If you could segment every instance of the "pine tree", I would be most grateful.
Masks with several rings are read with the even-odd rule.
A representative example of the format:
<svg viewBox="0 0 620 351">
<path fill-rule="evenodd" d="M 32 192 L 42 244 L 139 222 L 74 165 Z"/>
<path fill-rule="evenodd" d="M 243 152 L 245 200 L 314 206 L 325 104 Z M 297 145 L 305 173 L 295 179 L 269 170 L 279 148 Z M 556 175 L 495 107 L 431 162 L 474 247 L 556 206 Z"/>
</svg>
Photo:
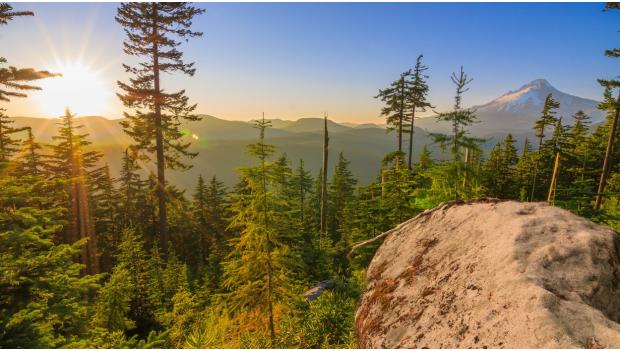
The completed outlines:
<svg viewBox="0 0 620 351">
<path fill-rule="evenodd" d="M 543 147 L 543 141 L 546 135 L 545 134 L 546 128 L 555 124 L 557 120 L 555 116 L 556 111 L 560 106 L 559 102 L 553 99 L 552 94 L 548 94 L 545 100 L 540 118 L 535 123 L 534 129 L 535 131 L 535 135 L 539 140 L 538 151 L 534 168 L 530 197 L 530 201 L 532 201 L 536 198 L 537 188 L 536 182 L 537 180 L 540 164 L 540 160 L 544 152 Z"/>
<path fill-rule="evenodd" d="M 384 160 L 382 185 L 383 200 L 382 205 L 386 210 L 386 215 L 390 225 L 397 225 L 410 217 L 415 211 L 410 201 L 414 189 L 414 185 L 411 172 L 400 155 L 396 154 L 388 154 Z M 393 162 L 391 168 L 386 164 L 390 162 Z"/>
<path fill-rule="evenodd" d="M 521 155 L 518 161 L 516 166 L 517 180 L 519 188 L 519 198 L 521 201 L 525 201 L 529 198 L 530 186 L 532 182 L 533 174 L 533 170 L 537 159 L 530 142 L 526 136 L 525 138 Z"/>
<path fill-rule="evenodd" d="M 224 286 L 231 292 L 229 296 L 233 308 L 254 311 L 261 317 L 267 312 L 270 345 L 274 347 L 275 337 L 274 304 L 287 295 L 287 282 L 291 273 L 285 261 L 288 248 L 280 242 L 277 228 L 282 222 L 283 212 L 275 210 L 276 195 L 273 190 L 278 186 L 276 181 L 278 168 L 268 159 L 274 152 L 274 146 L 265 143 L 265 130 L 270 126 L 270 122 L 265 120 L 263 115 L 263 120 L 255 122 L 259 132 L 259 141 L 248 146 L 249 153 L 258 160 L 257 166 L 240 169 L 245 183 L 243 192 L 235 194 L 231 208 L 233 215 L 231 226 L 239 231 L 239 236 L 231 240 L 233 248 L 224 267 Z"/>
<path fill-rule="evenodd" d="M 195 188 L 193 198 L 193 203 L 192 207 L 193 217 L 197 222 L 196 230 L 198 234 L 199 247 L 198 247 L 201 264 L 206 264 L 209 251 L 210 243 L 207 242 L 207 232 L 209 223 L 207 217 L 207 186 L 202 175 L 199 175 L 196 187 Z"/>
<path fill-rule="evenodd" d="M 565 150 L 562 151 L 562 171 L 560 174 L 561 187 L 562 197 L 556 201 L 556 205 L 563 207 L 583 216 L 589 216 L 592 208 L 591 199 L 591 195 L 596 192 L 596 184 L 595 175 L 593 171 L 596 167 L 592 161 L 596 158 L 593 152 L 592 139 L 589 133 L 590 117 L 582 111 L 577 111 L 573 117 L 575 123 L 567 133 L 566 140 Z"/>
<path fill-rule="evenodd" d="M 408 168 L 412 169 L 413 142 L 416 112 L 425 112 L 427 108 L 432 108 L 432 105 L 427 101 L 427 97 L 429 90 L 428 84 L 425 81 L 430 77 L 424 73 L 429 68 L 422 63 L 423 55 L 419 55 L 411 77 L 411 84 L 408 85 L 407 90 L 407 102 L 409 106 L 410 113 L 409 120 L 410 121 L 409 128 L 409 139 L 408 162 Z"/>
<path fill-rule="evenodd" d="M 35 90 L 40 90 L 42 88 L 35 86 L 28 84 L 33 81 L 45 78 L 54 77 L 60 75 L 44 71 L 40 71 L 30 68 L 17 68 L 13 66 L 5 67 L 0 67 L 0 101 L 10 101 L 9 97 L 24 97 L 28 96 L 22 91 Z M 0 26 L 6 25 L 16 17 L 27 16 L 34 16 L 33 11 L 13 11 L 12 6 L 7 3 L 0 3 Z M 8 62 L 4 57 L 0 57 L 0 65 L 4 65 Z"/>
<path fill-rule="evenodd" d="M 121 228 L 117 226 L 119 195 L 114 185 L 115 179 L 111 178 L 109 164 L 107 164 L 90 172 L 88 181 L 88 185 L 92 207 L 92 216 L 94 223 L 94 230 L 96 234 L 97 240 L 98 255 L 100 255 L 100 264 L 103 271 L 110 272 L 113 266 L 115 248 L 120 242 Z"/>
<path fill-rule="evenodd" d="M 45 171 L 49 166 L 40 151 L 44 148 L 37 142 L 36 142 L 31 128 L 26 127 L 28 137 L 22 142 L 20 156 L 17 161 L 18 163 L 15 175 L 20 176 L 30 175 L 31 176 L 40 176 L 45 174 Z"/>
<path fill-rule="evenodd" d="M 155 289 L 157 289 L 152 277 L 154 267 L 145 250 L 145 243 L 143 237 L 130 229 L 124 229 L 122 233 L 122 239 L 119 245 L 116 259 L 117 263 L 114 268 L 110 279 L 106 286 L 106 290 L 110 284 L 124 284 L 130 287 L 129 291 L 122 292 L 129 297 L 129 309 L 118 306 L 111 306 L 115 308 L 121 308 L 121 311 L 113 312 L 119 314 L 125 311 L 128 315 L 121 315 L 123 319 L 133 321 L 129 323 L 122 323 L 130 329 L 125 330 L 129 335 L 136 334 L 142 337 L 146 336 L 150 331 L 158 327 L 158 323 L 155 316 L 157 304 Z M 103 298 L 102 303 L 107 303 Z"/>
<path fill-rule="evenodd" d="M 509 133 L 504 139 L 502 143 L 497 143 L 491 152 L 488 158 L 484 164 L 486 181 L 485 182 L 488 193 L 491 196 L 506 199 L 516 198 L 518 195 L 518 185 L 516 168 L 519 159 L 517 155 L 517 150 L 515 146 L 516 141 Z"/>
<path fill-rule="evenodd" d="M 120 176 L 118 180 L 120 184 L 119 189 L 120 201 L 120 213 L 119 220 L 121 228 L 136 227 L 140 205 L 147 205 L 144 203 L 140 204 L 138 197 L 141 195 L 144 185 L 138 173 L 139 169 L 137 162 L 138 157 L 134 148 L 125 148 L 121 162 Z"/>
<path fill-rule="evenodd" d="M 222 277 L 222 263 L 229 252 L 229 248 L 227 244 L 231 236 L 228 230 L 230 213 L 229 212 L 229 203 L 227 190 L 223 183 L 214 175 L 211 179 L 207 191 L 207 210 L 210 227 L 212 230 L 212 238 L 213 244 L 208 259 L 210 274 L 209 278 L 212 289 L 216 288 L 220 289 Z"/>
<path fill-rule="evenodd" d="M 13 124 L 13 120 L 6 116 L 4 108 L 0 108 L 0 168 L 2 168 L 2 164 L 7 163 L 11 158 L 19 149 L 18 145 L 21 143 L 17 140 L 13 139 L 11 134 L 15 133 L 17 130 L 11 126 Z"/>
<path fill-rule="evenodd" d="M 425 144 L 422 150 L 417 166 L 418 171 L 425 171 L 432 167 L 434 163 L 432 159 L 431 154 L 426 145 Z"/>
<path fill-rule="evenodd" d="M 121 123 L 126 133 L 134 139 L 137 148 L 156 156 L 159 218 L 158 227 L 162 248 L 166 248 L 168 243 L 165 169 L 184 169 L 190 167 L 180 162 L 180 156 L 193 157 L 198 154 L 188 151 L 190 143 L 183 140 L 180 126 L 183 121 L 198 121 L 200 117 L 192 114 L 197 105 L 188 105 L 188 98 L 183 90 L 167 94 L 161 87 L 160 77 L 162 73 L 180 72 L 193 77 L 195 71 L 194 64 L 183 62 L 183 54 L 177 48 L 183 40 L 203 34 L 191 30 L 192 19 L 205 11 L 185 3 L 121 3 L 115 20 L 122 25 L 128 38 L 124 43 L 124 53 L 146 59 L 135 67 L 124 65 L 126 71 L 134 76 L 129 83 L 117 82 L 123 93 L 118 95 L 125 107 L 136 110 L 134 114 L 125 113 L 125 120 Z"/>
<path fill-rule="evenodd" d="M 440 144 L 442 148 L 450 147 L 450 152 L 453 158 L 452 173 L 452 179 L 455 199 L 459 197 L 460 170 L 463 168 L 461 153 L 461 148 L 469 148 L 473 150 L 478 148 L 477 143 L 483 140 L 468 136 L 467 127 L 476 122 L 477 118 L 473 109 L 466 109 L 462 107 L 462 102 L 463 94 L 470 89 L 466 87 L 473 79 L 468 77 L 462 66 L 459 75 L 453 72 L 451 79 L 456 87 L 455 102 L 452 112 L 438 114 L 437 121 L 444 121 L 450 123 L 452 130 L 452 135 L 436 134 L 430 134 L 435 142 Z"/>
<path fill-rule="evenodd" d="M 603 200 L 607 179 L 609 176 L 611 165 L 611 155 L 613 152 L 618 125 L 618 120 L 620 116 L 620 91 L 618 92 L 618 96 L 615 100 L 611 97 L 613 89 L 620 88 L 620 80 L 615 79 L 613 80 L 598 79 L 599 83 L 605 88 L 605 100 L 600 104 L 599 109 L 610 111 L 614 116 L 611 124 L 611 128 L 605 153 L 597 194 L 595 201 L 594 209 L 599 210 Z M 615 48 L 610 50 L 605 50 L 605 56 L 613 58 L 620 58 L 620 49 Z M 616 10 L 620 9 L 619 5 L 612 3 L 607 3 L 605 9 L 606 10 Z"/>
<path fill-rule="evenodd" d="M 389 87 L 385 89 L 380 89 L 378 94 L 375 98 L 380 99 L 385 105 L 381 111 L 381 115 L 386 117 L 387 130 L 391 131 L 395 129 L 398 131 L 397 142 L 398 152 L 402 154 L 402 144 L 403 128 L 406 118 L 408 81 L 408 77 L 411 75 L 411 71 L 409 70 L 400 75 L 399 79 L 391 83 Z"/>
<path fill-rule="evenodd" d="M 305 169 L 303 160 L 300 160 L 298 166 L 292 176 L 290 182 L 291 209 L 290 213 L 293 223 L 293 230 L 298 234 L 299 242 L 295 243 L 296 247 L 292 248 L 301 251 L 300 255 L 303 261 L 303 274 L 302 279 L 311 282 L 323 280 L 328 277 L 328 261 L 324 251 L 322 248 L 319 233 L 314 225 L 312 213 L 314 207 L 318 198 L 314 189 L 314 181 L 309 172 Z M 319 182 L 319 187 L 316 191 L 320 191 L 320 186 L 321 182 Z"/>
<path fill-rule="evenodd" d="M 198 234 L 199 247 L 198 246 L 201 263 L 207 270 L 207 285 L 212 292 L 220 288 L 221 273 L 221 265 L 228 252 L 226 243 L 229 237 L 226 229 L 228 225 L 226 218 L 228 217 L 226 193 L 226 189 L 223 183 L 213 176 L 208 184 L 200 174 L 194 193 L 192 204 L 192 216 L 196 223 L 195 230 Z"/>
<path fill-rule="evenodd" d="M 516 141 L 509 133 L 504 139 L 500 146 L 499 142 L 491 153 L 488 159 L 485 163 L 487 189 L 489 190 L 491 196 L 506 199 L 516 198 L 518 195 L 518 188 L 517 173 L 516 169 L 518 161 L 517 150 L 515 146 Z"/>
<path fill-rule="evenodd" d="M 333 174 L 329 189 L 329 215 L 327 220 L 330 238 L 335 245 L 341 238 L 339 230 L 345 219 L 345 209 L 349 203 L 353 200 L 354 194 L 354 186 L 358 183 L 349 168 L 350 163 L 341 152 Z"/>
<path fill-rule="evenodd" d="M 57 134 L 51 138 L 58 143 L 51 146 L 53 153 L 49 164 L 50 172 L 55 178 L 69 180 L 68 188 L 69 202 L 67 206 L 69 210 L 68 216 L 69 224 L 64 242 L 72 243 L 84 238 L 88 238 L 87 244 L 82 247 L 82 262 L 87 268 L 87 272 L 92 274 L 99 272 L 99 256 L 96 246 L 97 240 L 92 219 L 89 189 L 87 185 L 89 173 L 96 165 L 102 154 L 95 151 L 87 151 L 87 147 L 91 144 L 87 139 L 88 134 L 78 134 L 79 129 L 84 126 L 75 124 L 75 116 L 67 108 L 62 119 Z"/>
<path fill-rule="evenodd" d="M 328 161 L 329 149 L 329 140 L 327 124 L 327 114 L 325 114 L 324 119 L 323 144 L 323 150 L 322 165 L 320 175 L 317 180 L 320 180 L 320 192 L 319 190 L 320 198 L 320 232 L 323 239 L 327 235 L 327 222 L 328 200 L 327 177 Z"/>
<path fill-rule="evenodd" d="M 488 195 L 494 197 L 500 197 L 501 185 L 502 183 L 499 178 L 502 167 L 502 153 L 501 144 L 498 142 L 491 151 L 488 158 L 484 164 L 484 167 L 486 179 L 485 183 L 487 192 Z"/>
<path fill-rule="evenodd" d="M 0 346 L 8 348 L 54 348 L 63 346 L 71 339 L 85 334 L 85 327 L 88 320 L 88 301 L 83 298 L 92 294 L 97 287 L 98 277 L 80 275 L 83 265 L 73 262 L 73 257 L 79 253 L 84 240 L 70 244 L 57 244 L 56 236 L 64 224 L 64 208 L 56 205 L 56 199 L 49 194 L 64 196 L 56 191 L 58 181 L 29 176 L 18 177 L 6 176 L 0 178 L 0 273 Z"/>
</svg>

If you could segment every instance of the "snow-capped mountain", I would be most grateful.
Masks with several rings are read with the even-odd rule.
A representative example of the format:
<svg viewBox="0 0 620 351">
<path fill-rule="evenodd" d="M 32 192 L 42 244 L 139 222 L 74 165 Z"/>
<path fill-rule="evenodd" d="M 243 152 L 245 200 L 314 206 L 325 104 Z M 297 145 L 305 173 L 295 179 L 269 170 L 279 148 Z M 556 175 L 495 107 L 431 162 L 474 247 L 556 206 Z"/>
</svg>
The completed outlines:
<svg viewBox="0 0 620 351">
<path fill-rule="evenodd" d="M 510 91 L 483 105 L 475 106 L 476 114 L 480 122 L 475 124 L 471 128 L 471 133 L 478 135 L 486 135 L 498 133 L 524 133 L 532 130 L 535 121 L 539 116 L 546 98 L 548 94 L 552 94 L 553 98 L 561 104 L 556 116 L 563 118 L 564 123 L 568 124 L 573 122 L 572 116 L 580 109 L 592 117 L 592 122 L 596 123 L 603 119 L 604 115 L 597 107 L 597 101 L 579 97 L 565 93 L 557 89 L 544 79 L 537 79 L 514 91 Z M 433 118 L 419 120 L 418 126 L 432 131 L 445 132 L 448 126 L 443 123 L 436 123 Z"/>
</svg>

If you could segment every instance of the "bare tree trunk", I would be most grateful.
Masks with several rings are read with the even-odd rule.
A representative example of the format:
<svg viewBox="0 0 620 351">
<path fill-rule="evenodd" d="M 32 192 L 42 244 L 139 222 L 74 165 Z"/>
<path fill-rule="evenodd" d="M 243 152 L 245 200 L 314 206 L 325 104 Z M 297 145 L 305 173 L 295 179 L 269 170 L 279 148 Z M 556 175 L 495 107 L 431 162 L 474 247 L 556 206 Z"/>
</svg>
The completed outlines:
<svg viewBox="0 0 620 351">
<path fill-rule="evenodd" d="M 611 155 L 613 151 L 613 144 L 615 140 L 618 121 L 619 116 L 620 112 L 620 107 L 616 107 L 614 116 L 608 140 L 603 166 L 595 203 L 594 209 L 599 211 L 602 202 L 610 167 Z M 617 100 L 617 102 L 620 102 L 620 91 Z"/>
<path fill-rule="evenodd" d="M 327 209 L 327 178 L 328 156 L 328 151 L 329 139 L 327 125 L 327 114 L 324 114 L 324 136 L 323 149 L 322 172 L 321 197 L 321 209 L 320 228 L 322 236 L 326 236 L 327 232 L 327 225 L 326 221 Z"/>
<path fill-rule="evenodd" d="M 412 168 L 412 163 L 413 143 L 414 130 L 415 110 L 415 104 L 412 108 L 411 122 L 409 134 L 409 146 L 408 163 L 408 167 L 410 171 Z"/>
<path fill-rule="evenodd" d="M 550 206 L 554 204 L 555 195 L 557 186 L 557 181 L 559 169 L 560 154 L 559 151 L 556 155 L 551 182 L 548 194 L 547 202 Z"/>
<path fill-rule="evenodd" d="M 467 184 L 468 173 L 467 172 L 467 168 L 469 164 L 470 160 L 470 150 L 469 148 L 465 148 L 464 168 L 463 181 L 462 187 L 465 189 Z"/>
<path fill-rule="evenodd" d="M 405 96 L 404 98 L 405 90 L 404 78 L 405 77 L 401 76 L 401 83 L 400 81 L 401 87 L 400 107 L 399 116 L 399 121 L 398 142 L 398 151 L 400 155 L 402 152 L 402 142 L 403 126 L 404 114 L 404 110 Z"/>
</svg>

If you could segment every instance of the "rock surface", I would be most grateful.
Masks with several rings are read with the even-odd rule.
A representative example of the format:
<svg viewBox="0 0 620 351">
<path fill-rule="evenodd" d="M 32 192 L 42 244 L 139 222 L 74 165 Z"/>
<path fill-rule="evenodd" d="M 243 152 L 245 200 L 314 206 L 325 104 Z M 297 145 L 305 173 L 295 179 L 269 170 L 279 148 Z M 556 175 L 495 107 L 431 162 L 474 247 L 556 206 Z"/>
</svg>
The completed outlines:
<svg viewBox="0 0 620 351">
<path fill-rule="evenodd" d="M 405 222 L 385 239 L 368 268 L 368 285 L 356 314 L 356 326 L 360 348 L 561 348 L 620 347 L 620 235 L 611 229 L 600 226 L 564 210 L 541 203 L 525 203 L 485 199 L 466 203 L 447 203 Z"/>
</svg>

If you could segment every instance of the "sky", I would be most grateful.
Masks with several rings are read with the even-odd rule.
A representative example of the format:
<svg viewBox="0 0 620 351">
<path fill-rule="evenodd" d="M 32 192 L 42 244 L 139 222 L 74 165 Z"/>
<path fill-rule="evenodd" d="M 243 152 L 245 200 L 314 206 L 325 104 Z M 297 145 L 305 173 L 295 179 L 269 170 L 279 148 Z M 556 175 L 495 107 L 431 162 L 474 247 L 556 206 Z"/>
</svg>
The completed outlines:
<svg viewBox="0 0 620 351">
<path fill-rule="evenodd" d="M 192 78 L 178 74 L 164 76 L 163 86 L 168 92 L 185 88 L 191 101 L 198 104 L 197 112 L 231 120 L 251 120 L 264 112 L 268 118 L 294 119 L 322 116 L 325 111 L 334 121 L 358 123 L 381 123 L 380 113 L 381 103 L 373 97 L 404 71 L 414 66 L 416 57 L 422 53 L 429 71 L 430 100 L 439 112 L 448 110 L 453 102 L 454 89 L 449 75 L 461 67 L 474 79 L 464 99 L 465 105 L 471 106 L 485 103 L 510 90 L 515 90 L 534 79 L 544 78 L 561 91 L 587 98 L 598 99 L 603 94 L 596 78 L 611 78 L 620 72 L 619 61 L 604 57 L 604 49 L 616 47 L 620 36 L 620 11 L 603 12 L 603 3 L 197 3 L 207 12 L 195 19 L 193 29 L 205 34 L 180 46 L 187 62 L 195 62 L 197 72 Z M 14 99 L 8 104 L 0 104 L 12 116 L 52 117 L 60 114 L 66 104 L 78 115 L 103 115 L 109 118 L 120 118 L 124 109 L 115 94 L 119 91 L 116 81 L 129 79 L 120 65 L 136 61 L 122 52 L 123 30 L 114 20 L 118 3 L 14 3 L 14 10 L 34 10 L 35 17 L 21 17 L 0 28 L 1 55 L 12 65 L 60 71 L 65 77 L 40 81 L 44 91 L 29 93 L 29 99 Z"/>
</svg>

